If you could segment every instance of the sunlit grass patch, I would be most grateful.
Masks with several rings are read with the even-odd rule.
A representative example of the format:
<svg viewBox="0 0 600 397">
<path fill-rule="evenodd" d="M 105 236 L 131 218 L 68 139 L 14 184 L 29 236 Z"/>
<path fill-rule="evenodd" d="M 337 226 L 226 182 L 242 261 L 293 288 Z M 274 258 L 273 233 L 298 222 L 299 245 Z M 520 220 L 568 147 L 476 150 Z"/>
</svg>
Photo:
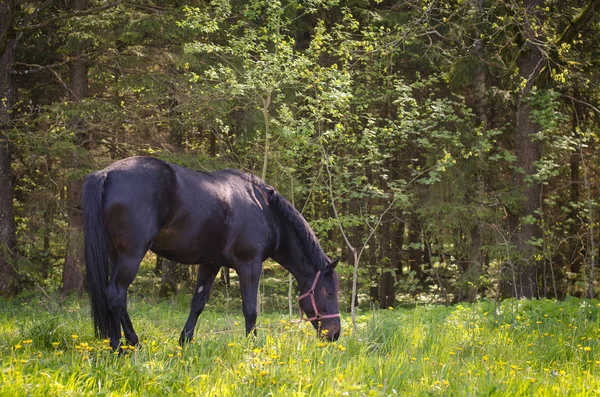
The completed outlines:
<svg viewBox="0 0 600 397">
<path fill-rule="evenodd" d="M 227 311 L 209 308 L 201 315 L 194 341 L 182 348 L 176 344 L 188 311 L 175 300 L 158 302 L 134 298 L 131 305 L 131 313 L 143 347 L 126 346 L 120 356 L 109 348 L 107 341 L 94 337 L 85 300 L 67 302 L 65 306 L 44 311 L 31 304 L 21 308 L 18 303 L 7 303 L 7 310 L 0 313 L 0 395 L 196 395 L 243 396 L 336 395 L 376 396 L 401 395 L 584 395 L 600 389 L 600 325 L 597 302 L 572 299 L 563 302 L 525 301 L 485 302 L 452 306 L 422 306 L 411 309 L 380 310 L 359 313 L 357 332 L 349 332 L 349 316 L 343 316 L 344 335 L 334 344 L 319 339 L 310 324 L 292 321 L 280 313 L 261 314 L 257 337 L 245 337 L 242 315 L 237 308 Z"/>
</svg>

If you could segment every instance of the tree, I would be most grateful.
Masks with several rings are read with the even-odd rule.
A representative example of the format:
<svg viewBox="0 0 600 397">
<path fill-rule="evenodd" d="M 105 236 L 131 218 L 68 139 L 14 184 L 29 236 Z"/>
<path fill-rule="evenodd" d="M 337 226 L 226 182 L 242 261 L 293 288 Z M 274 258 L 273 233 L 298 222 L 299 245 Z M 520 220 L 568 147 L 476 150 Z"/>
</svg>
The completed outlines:
<svg viewBox="0 0 600 397">
<path fill-rule="evenodd" d="M 539 0 L 524 1 L 522 19 L 522 46 L 516 62 L 521 82 L 517 98 L 515 133 L 515 152 L 517 159 L 517 171 L 514 179 L 516 186 L 521 186 L 523 197 L 520 211 L 512 214 L 512 227 L 515 232 L 517 250 L 520 252 L 520 260 L 517 265 L 518 283 L 517 289 L 519 297 L 539 297 L 537 267 L 534 247 L 541 238 L 541 231 L 537 221 L 541 194 L 540 180 L 536 178 L 538 172 L 537 165 L 542 158 L 542 143 L 536 136 L 540 131 L 540 125 L 535 119 L 531 99 L 532 91 L 546 88 L 552 69 L 552 62 L 561 60 L 545 58 L 544 53 L 549 54 L 540 46 L 538 37 L 548 36 L 542 29 L 544 25 L 542 14 L 543 1 Z M 559 37 L 553 40 L 551 50 L 569 42 L 591 21 L 600 1 L 592 0 L 585 5 L 578 17 L 572 21 Z"/>
<path fill-rule="evenodd" d="M 83 246 L 83 215 L 80 205 L 83 180 L 80 175 L 79 177 L 73 177 L 67 188 L 67 200 L 66 204 L 68 220 L 66 255 L 63 268 L 63 281 L 62 292 L 66 293 L 75 291 L 80 293 L 83 289 L 84 251 Z M 81 102 L 87 95 L 88 89 L 88 69 L 85 51 L 85 41 L 75 42 L 71 56 L 72 60 L 69 66 L 70 71 L 71 101 L 76 104 Z M 88 0 L 72 0 L 71 9 L 76 12 L 86 10 L 88 6 Z M 72 128 L 77 136 L 76 143 L 82 141 L 81 119 L 75 116 Z"/>
<path fill-rule="evenodd" d="M 0 186 L 3 186 L 0 190 L 0 295 L 12 295 L 15 291 L 14 277 L 15 273 L 12 267 L 12 260 L 16 244 L 16 230 L 13 207 L 13 194 L 14 190 L 11 163 L 11 148 L 8 133 L 12 127 L 13 108 L 15 101 L 15 89 L 12 78 L 12 74 L 15 51 L 17 40 L 13 24 L 16 12 L 16 2 L 12 0 L 1 0 L 0 5 Z"/>
</svg>

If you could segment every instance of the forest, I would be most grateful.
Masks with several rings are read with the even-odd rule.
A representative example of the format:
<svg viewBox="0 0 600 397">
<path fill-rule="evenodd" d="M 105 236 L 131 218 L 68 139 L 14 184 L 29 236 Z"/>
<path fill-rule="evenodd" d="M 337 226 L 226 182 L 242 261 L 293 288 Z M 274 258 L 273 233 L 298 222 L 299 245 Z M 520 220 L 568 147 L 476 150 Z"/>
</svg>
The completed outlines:
<svg viewBox="0 0 600 397">
<path fill-rule="evenodd" d="M 274 187 L 302 213 L 331 257 L 340 256 L 341 302 L 386 308 L 416 297 L 443 303 L 473 302 L 478 299 L 596 297 L 599 290 L 597 270 L 600 166 L 599 156 L 600 0 L 349 0 L 0 0 L 0 295 L 8 297 L 28 291 L 71 293 L 85 291 L 80 195 L 85 174 L 132 155 L 154 156 L 201 172 L 233 167 L 257 175 Z M 193 273 L 189 268 L 152 257 L 162 295 L 182 290 Z"/>
</svg>

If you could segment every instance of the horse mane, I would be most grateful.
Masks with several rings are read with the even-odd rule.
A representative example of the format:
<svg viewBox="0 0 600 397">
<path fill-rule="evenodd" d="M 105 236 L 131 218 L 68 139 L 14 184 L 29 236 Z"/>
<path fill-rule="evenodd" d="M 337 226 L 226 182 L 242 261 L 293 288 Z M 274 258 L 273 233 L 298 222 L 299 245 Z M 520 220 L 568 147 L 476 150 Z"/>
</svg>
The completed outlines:
<svg viewBox="0 0 600 397">
<path fill-rule="evenodd" d="M 305 219 L 295 207 L 272 187 L 268 185 L 261 179 L 252 174 L 248 174 L 238 170 L 232 169 L 227 169 L 226 171 L 235 175 L 252 184 L 264 192 L 269 199 L 270 206 L 278 212 L 297 234 L 300 244 L 304 251 L 308 256 L 311 263 L 319 270 L 323 270 L 329 264 L 329 259 L 320 244 L 314 232 Z"/>
</svg>

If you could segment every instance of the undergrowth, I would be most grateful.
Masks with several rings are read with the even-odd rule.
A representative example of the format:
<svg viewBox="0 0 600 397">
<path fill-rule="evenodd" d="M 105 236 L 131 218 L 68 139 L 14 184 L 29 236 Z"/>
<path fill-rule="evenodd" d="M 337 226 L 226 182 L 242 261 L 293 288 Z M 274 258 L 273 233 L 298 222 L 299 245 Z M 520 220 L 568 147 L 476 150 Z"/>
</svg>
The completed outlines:
<svg viewBox="0 0 600 397">
<path fill-rule="evenodd" d="M 130 299 L 130 313 L 143 347 L 129 347 L 126 354 L 118 356 L 108 348 L 107 342 L 94 338 L 87 302 L 84 298 L 73 297 L 61 303 L 50 303 L 48 296 L 1 302 L 0 321 L 0 396 L 43 395 L 169 396 L 173 395 L 224 396 L 286 396 L 501 395 L 594 395 L 600 393 L 599 302 L 572 298 L 562 302 L 508 300 L 498 304 L 489 301 L 451 306 L 423 306 L 359 312 L 357 332 L 352 332 L 349 316 L 343 315 L 343 336 L 334 344 L 317 339 L 315 330 L 308 324 L 301 324 L 280 312 L 261 314 L 257 337 L 246 338 L 240 307 L 233 301 L 226 309 L 209 305 L 200 318 L 195 340 L 182 349 L 176 344 L 187 315 L 186 296 L 164 300 L 134 295 Z"/>
</svg>

